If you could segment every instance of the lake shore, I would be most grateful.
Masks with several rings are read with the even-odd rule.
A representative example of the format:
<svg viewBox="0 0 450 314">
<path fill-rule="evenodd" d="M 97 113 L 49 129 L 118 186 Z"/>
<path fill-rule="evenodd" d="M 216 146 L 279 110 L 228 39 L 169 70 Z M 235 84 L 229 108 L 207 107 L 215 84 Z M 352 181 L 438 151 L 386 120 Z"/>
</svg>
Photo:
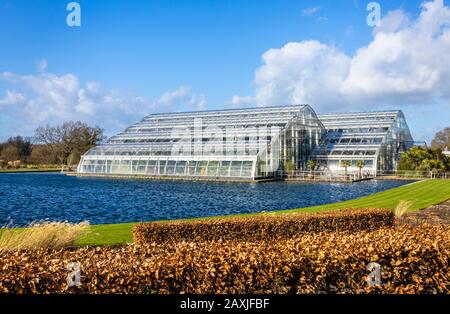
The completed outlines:
<svg viewBox="0 0 450 314">
<path fill-rule="evenodd" d="M 61 172 L 61 169 L 59 168 L 47 168 L 31 169 L 23 168 L 20 168 L 16 169 L 0 169 L 0 174 L 3 173 L 23 173 L 42 172 Z"/>
</svg>

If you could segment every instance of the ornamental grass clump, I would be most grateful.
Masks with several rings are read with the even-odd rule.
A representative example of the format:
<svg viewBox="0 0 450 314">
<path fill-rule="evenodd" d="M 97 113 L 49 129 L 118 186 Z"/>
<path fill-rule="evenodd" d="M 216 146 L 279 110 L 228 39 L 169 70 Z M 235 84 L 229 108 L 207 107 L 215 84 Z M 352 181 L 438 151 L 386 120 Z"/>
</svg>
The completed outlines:
<svg viewBox="0 0 450 314">
<path fill-rule="evenodd" d="M 27 228 L 19 229 L 6 227 L 1 229 L 0 238 L 0 248 L 9 250 L 46 248 L 56 249 L 70 246 L 81 236 L 89 230 L 89 222 L 82 222 L 77 224 L 73 224 L 66 222 L 52 222 L 44 221 L 31 223 Z"/>
<path fill-rule="evenodd" d="M 401 217 L 409 211 L 410 211 L 413 205 L 413 202 L 409 201 L 401 200 L 398 204 L 394 210 L 394 215 L 399 218 L 400 217 Z"/>
</svg>

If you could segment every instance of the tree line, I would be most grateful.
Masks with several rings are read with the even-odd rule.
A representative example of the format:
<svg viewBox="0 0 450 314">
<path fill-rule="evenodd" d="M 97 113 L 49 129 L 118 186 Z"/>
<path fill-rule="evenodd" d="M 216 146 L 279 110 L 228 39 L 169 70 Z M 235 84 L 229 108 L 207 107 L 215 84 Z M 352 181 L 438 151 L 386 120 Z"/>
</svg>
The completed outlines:
<svg viewBox="0 0 450 314">
<path fill-rule="evenodd" d="M 448 127 L 436 134 L 433 140 L 430 148 L 426 148 L 415 146 L 402 155 L 398 165 L 397 170 L 406 171 L 421 171 L 444 172 L 450 172 L 450 157 L 442 152 L 449 149 L 450 149 L 450 127 Z"/>
<path fill-rule="evenodd" d="M 398 164 L 397 170 L 406 171 L 431 171 L 436 173 L 445 172 L 450 172 L 450 157 L 443 154 L 442 149 L 438 148 L 426 148 L 415 146 L 408 151 L 402 155 Z"/>
<path fill-rule="evenodd" d="M 97 126 L 90 126 L 84 122 L 76 121 L 71 121 L 53 126 L 41 126 L 36 129 L 33 137 L 24 137 L 20 136 L 12 137 L 4 142 L 0 143 L 0 167 L 3 168 L 11 167 L 15 168 L 25 165 L 35 165 L 39 166 L 44 165 L 72 166 L 78 164 L 81 156 L 91 148 L 101 143 L 105 138 L 103 129 Z"/>
</svg>

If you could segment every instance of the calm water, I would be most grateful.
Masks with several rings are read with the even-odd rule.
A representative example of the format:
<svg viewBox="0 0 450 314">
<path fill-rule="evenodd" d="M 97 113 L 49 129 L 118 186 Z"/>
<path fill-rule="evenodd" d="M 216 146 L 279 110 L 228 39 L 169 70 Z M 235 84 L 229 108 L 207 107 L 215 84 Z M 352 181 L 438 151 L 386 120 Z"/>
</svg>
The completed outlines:
<svg viewBox="0 0 450 314">
<path fill-rule="evenodd" d="M 27 174 L 0 174 L 0 225 L 4 225 L 11 220 L 14 226 L 23 226 L 37 220 L 42 220 L 79 222 L 86 220 L 93 224 L 144 221 L 245 213 L 297 208 L 329 203 L 351 199 L 399 186 L 409 182 L 403 181 L 367 181 L 353 184 L 327 183 L 317 183 L 313 184 L 276 182 L 259 184 L 247 183 L 220 183 L 168 181 L 99 179 L 70 177 L 55 173 L 29 173 Z"/>
</svg>

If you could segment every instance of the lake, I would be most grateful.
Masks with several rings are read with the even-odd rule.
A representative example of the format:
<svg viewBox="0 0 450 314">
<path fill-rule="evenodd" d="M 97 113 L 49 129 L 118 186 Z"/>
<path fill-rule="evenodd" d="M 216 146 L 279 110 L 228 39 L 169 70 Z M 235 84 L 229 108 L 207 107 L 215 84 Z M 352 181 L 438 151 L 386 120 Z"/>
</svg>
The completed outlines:
<svg viewBox="0 0 450 314">
<path fill-rule="evenodd" d="M 0 174 L 0 226 L 10 223 L 14 226 L 25 226 L 34 221 L 44 220 L 77 222 L 88 221 L 92 224 L 97 224 L 148 221 L 259 212 L 297 208 L 324 204 L 352 199 L 406 184 L 410 181 L 373 180 L 350 184 L 342 183 L 293 183 L 281 182 L 259 183 L 235 183 L 139 180 L 96 178 L 81 178 L 54 173 L 14 173 L 10 174 Z"/>
</svg>

